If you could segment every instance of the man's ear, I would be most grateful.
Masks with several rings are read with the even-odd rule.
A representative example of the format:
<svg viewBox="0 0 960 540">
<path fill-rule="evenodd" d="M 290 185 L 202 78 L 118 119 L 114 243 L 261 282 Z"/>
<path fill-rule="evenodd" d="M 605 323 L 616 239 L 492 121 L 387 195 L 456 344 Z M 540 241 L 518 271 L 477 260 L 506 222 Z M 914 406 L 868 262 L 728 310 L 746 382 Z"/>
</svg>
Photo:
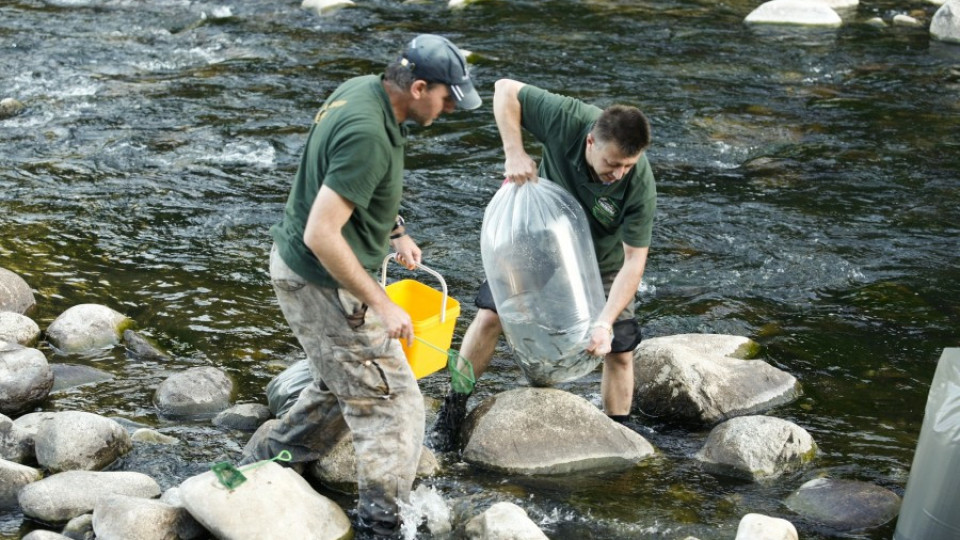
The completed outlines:
<svg viewBox="0 0 960 540">
<path fill-rule="evenodd" d="M 410 88 L 410 93 L 414 99 L 419 99 L 426 90 L 428 85 L 427 81 L 420 79 L 416 79 Z"/>
</svg>

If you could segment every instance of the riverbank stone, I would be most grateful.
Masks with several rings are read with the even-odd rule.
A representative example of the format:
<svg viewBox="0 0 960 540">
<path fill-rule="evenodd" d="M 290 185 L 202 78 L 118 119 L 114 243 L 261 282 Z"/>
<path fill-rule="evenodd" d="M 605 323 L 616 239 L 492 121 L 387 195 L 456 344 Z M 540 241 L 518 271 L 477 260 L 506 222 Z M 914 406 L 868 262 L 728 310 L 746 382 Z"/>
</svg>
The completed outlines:
<svg viewBox="0 0 960 540">
<path fill-rule="evenodd" d="M 41 351 L 5 341 L 0 341 L 0 414 L 15 415 L 28 411 L 46 399 L 54 385 L 54 376 L 45 356 Z"/>
<path fill-rule="evenodd" d="M 208 366 L 188 369 L 170 376 L 160 384 L 155 394 L 155 404 L 161 415 L 170 418 L 211 419 L 217 414 L 229 407 L 234 385 L 230 377 L 220 369 Z"/>
<path fill-rule="evenodd" d="M 336 503 L 314 491 L 309 483 L 292 470 L 269 461 L 243 471 L 246 481 L 230 490 L 219 482 L 212 470 L 190 478 L 180 484 L 180 497 L 185 508 L 200 524 L 218 538 L 301 538 L 338 540 L 343 538 L 352 530 L 348 516 Z"/>
<path fill-rule="evenodd" d="M 735 540 L 799 540 L 799 536 L 794 525 L 789 521 L 779 518 L 774 518 L 760 514 L 752 513 L 744 515 L 739 523 Z"/>
<path fill-rule="evenodd" d="M 160 494 L 160 488 L 156 481 L 142 473 L 127 471 L 67 471 L 49 476 L 39 481 L 24 486 L 18 493 L 19 504 L 25 515 L 45 523 L 55 524 L 64 523 L 75 517 L 92 512 L 96 504 L 102 497 L 116 493 L 145 498 L 157 498 Z"/>
<path fill-rule="evenodd" d="M 898 514 L 901 502 L 900 497 L 889 490 L 866 482 L 825 478 L 819 478 L 805 483 L 785 500 L 785 505 L 791 510 L 801 516 L 840 532 L 845 532 L 881 526 L 893 520 Z"/>
<path fill-rule="evenodd" d="M 8 311 L 25 315 L 30 313 L 36 307 L 36 301 L 32 290 L 25 280 L 17 274 L 5 268 L 0 267 L 0 311 Z"/>
<path fill-rule="evenodd" d="M 756 415 L 739 417 L 728 420 L 713 428 L 703 447 L 695 456 L 703 465 L 706 471 L 758 481 L 775 478 L 787 472 L 796 470 L 812 460 L 818 449 L 809 433 L 792 422 L 773 417 Z"/>
<path fill-rule="evenodd" d="M 301 9 L 312 11 L 321 16 L 328 16 L 343 8 L 353 6 L 356 4 L 351 0 L 303 0 L 301 4 Z"/>
<path fill-rule="evenodd" d="M 132 442 L 126 430 L 114 420 L 96 414 L 80 411 L 57 412 L 49 421 L 41 423 L 35 437 L 36 456 L 38 463 L 53 472 L 73 470 L 101 470 L 132 449 Z"/>
<path fill-rule="evenodd" d="M 548 538 L 521 507 L 509 502 L 498 502 L 480 514 L 468 521 L 464 530 L 466 538 L 473 540 L 547 540 Z"/>
<path fill-rule="evenodd" d="M 933 17 L 930 24 L 930 34 L 936 40 L 943 42 L 955 44 L 960 44 L 960 0 L 949 0 L 938 8 Z"/>
<path fill-rule="evenodd" d="M 12 342 L 27 347 L 35 346 L 38 341 L 40 336 L 40 328 L 32 319 L 22 314 L 10 311 L 0 311 L 0 341 Z"/>
<path fill-rule="evenodd" d="M 4 459 L 0 459 L 0 510 L 15 508 L 18 503 L 17 494 L 22 487 L 34 482 L 39 481 L 42 477 L 42 473 L 37 469 L 11 461 Z"/>
<path fill-rule="evenodd" d="M 830 27 L 838 27 L 842 25 L 842 20 L 840 16 L 827 2 L 819 0 L 772 0 L 762 4 L 747 15 L 744 22 L 748 24 L 769 24 Z"/>
<path fill-rule="evenodd" d="M 81 304 L 69 308 L 57 317 L 48 327 L 46 333 L 47 340 L 62 353 L 76 353 L 113 346 L 118 344 L 123 331 L 132 324 L 132 320 L 109 307 L 97 304 Z"/>
<path fill-rule="evenodd" d="M 634 371 L 635 385 L 634 410 L 668 424 L 695 425 L 712 425 L 733 417 L 760 413 L 795 400 L 802 391 L 795 377 L 761 360 L 751 359 L 761 350 L 757 343 L 745 337 L 717 334 L 680 334 L 643 340 L 634 353 Z"/>
<path fill-rule="evenodd" d="M 21 540 L 75 540 L 55 532 L 46 530 L 39 529 L 30 532 Z"/>
<path fill-rule="evenodd" d="M 501 472 L 530 475 L 549 475 L 583 471 L 612 471 L 630 468 L 654 454 L 654 449 L 642 436 L 608 418 L 603 412 L 583 398 L 562 390 L 546 388 L 519 388 L 495 395 L 482 401 L 467 417 L 461 434 L 466 442 L 462 455 L 464 461 L 485 468 Z"/>
<path fill-rule="evenodd" d="M 19 426 L 7 416 L 0 414 L 0 458 L 17 463 L 24 463 L 30 461 L 34 458 L 34 446 L 32 434 Z"/>
</svg>

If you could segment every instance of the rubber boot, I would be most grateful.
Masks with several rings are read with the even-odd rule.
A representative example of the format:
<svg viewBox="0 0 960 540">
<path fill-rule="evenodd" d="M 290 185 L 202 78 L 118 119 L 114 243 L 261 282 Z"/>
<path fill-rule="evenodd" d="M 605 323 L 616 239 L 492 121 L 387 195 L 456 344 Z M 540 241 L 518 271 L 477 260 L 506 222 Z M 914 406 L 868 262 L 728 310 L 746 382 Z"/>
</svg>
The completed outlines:
<svg viewBox="0 0 960 540">
<path fill-rule="evenodd" d="M 466 415 L 467 401 L 470 395 L 450 391 L 445 397 L 435 422 L 426 437 L 425 444 L 435 452 L 448 452 L 456 450 L 459 444 L 460 431 Z"/>
</svg>

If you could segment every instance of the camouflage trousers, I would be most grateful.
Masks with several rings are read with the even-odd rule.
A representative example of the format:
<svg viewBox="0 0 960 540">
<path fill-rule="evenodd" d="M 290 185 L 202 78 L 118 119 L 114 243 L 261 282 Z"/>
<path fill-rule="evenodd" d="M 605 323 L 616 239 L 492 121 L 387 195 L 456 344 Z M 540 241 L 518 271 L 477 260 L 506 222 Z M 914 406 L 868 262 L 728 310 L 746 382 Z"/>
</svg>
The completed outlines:
<svg viewBox="0 0 960 540">
<path fill-rule="evenodd" d="M 358 515 L 363 526 L 387 530 L 399 526 L 399 502 L 408 500 L 418 464 L 423 441 L 425 416 L 422 396 L 398 340 L 389 338 L 377 316 L 345 289 L 320 288 L 306 282 L 286 265 L 274 245 L 271 252 L 270 269 L 272 284 L 285 318 L 309 359 L 313 382 L 303 390 L 294 406 L 266 433 L 256 433 L 244 450 L 244 461 L 270 459 L 285 449 L 292 453 L 294 462 L 311 461 L 323 457 L 348 431 L 352 436 L 356 457 L 359 494 Z"/>
</svg>

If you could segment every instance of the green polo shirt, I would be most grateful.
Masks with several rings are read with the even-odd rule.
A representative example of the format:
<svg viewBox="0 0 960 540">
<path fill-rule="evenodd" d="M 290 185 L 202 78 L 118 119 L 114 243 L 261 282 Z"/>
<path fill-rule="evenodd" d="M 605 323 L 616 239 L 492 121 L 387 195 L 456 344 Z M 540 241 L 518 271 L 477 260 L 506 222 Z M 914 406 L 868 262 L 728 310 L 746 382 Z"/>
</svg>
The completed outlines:
<svg viewBox="0 0 960 540">
<path fill-rule="evenodd" d="M 330 95 L 315 117 L 288 199 L 281 222 L 270 229 L 281 256 L 290 268 L 309 282 L 321 287 L 332 288 L 340 287 L 303 242 L 304 231 L 311 208 L 321 186 L 325 185 L 357 206 L 342 230 L 343 235 L 364 268 L 373 275 L 378 271 L 388 251 L 388 239 L 400 206 L 406 131 L 397 121 L 379 76 L 369 75 L 347 80 Z"/>
<path fill-rule="evenodd" d="M 585 157 L 586 137 L 603 110 L 572 98 L 558 95 L 530 85 L 525 85 L 519 92 L 523 127 L 534 135 L 542 145 L 543 152 L 538 175 L 562 186 L 579 201 L 587 216 L 601 274 L 618 271 L 624 263 L 623 243 L 635 247 L 648 247 L 651 242 L 654 215 L 656 206 L 656 191 L 654 177 L 645 153 L 621 180 L 607 186 L 593 180 Z"/>
</svg>

